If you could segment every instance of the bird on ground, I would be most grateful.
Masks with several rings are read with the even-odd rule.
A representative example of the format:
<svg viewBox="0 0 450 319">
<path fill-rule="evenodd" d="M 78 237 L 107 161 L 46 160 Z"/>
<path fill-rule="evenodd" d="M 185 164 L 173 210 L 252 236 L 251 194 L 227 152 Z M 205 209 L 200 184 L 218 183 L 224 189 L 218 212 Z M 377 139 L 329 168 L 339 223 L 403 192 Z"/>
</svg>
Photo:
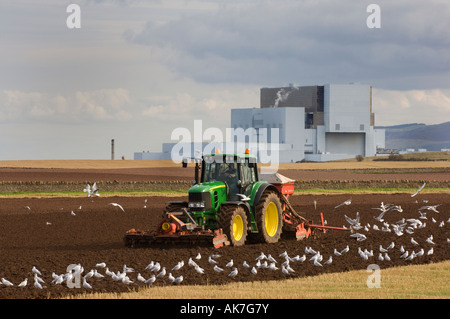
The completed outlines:
<svg viewBox="0 0 450 319">
<path fill-rule="evenodd" d="M 276 267 L 276 266 L 275 262 L 274 262 L 270 263 L 270 265 L 266 268 L 273 270 L 277 270 L 280 268 Z"/>
<path fill-rule="evenodd" d="M 199 252 L 196 257 L 195 258 L 195 259 L 200 260 L 201 259 L 201 255 Z"/>
<path fill-rule="evenodd" d="M 232 271 L 226 276 L 230 277 L 234 277 L 238 274 L 238 270 L 235 266 Z"/>
<path fill-rule="evenodd" d="M 27 286 L 28 280 L 28 278 L 26 278 L 26 279 L 22 281 L 22 282 L 18 284 L 18 287 L 23 287 Z"/>
<path fill-rule="evenodd" d="M 144 282 L 147 284 L 153 284 L 151 283 L 155 282 L 156 278 L 156 277 L 157 276 L 153 275 Z"/>
<path fill-rule="evenodd" d="M 315 258 L 313 263 L 315 267 L 316 266 L 323 267 L 323 265 L 316 259 Z"/>
<path fill-rule="evenodd" d="M 99 273 L 98 272 L 95 268 L 94 271 L 94 277 L 99 278 L 104 278 L 104 275 L 103 275 Z"/>
<path fill-rule="evenodd" d="M 39 289 L 43 289 L 43 286 L 37 281 L 34 282 L 34 287 L 38 288 Z"/>
<path fill-rule="evenodd" d="M 109 203 L 109 205 L 114 205 L 112 206 L 118 207 L 124 212 L 126 211 L 124 209 L 120 204 L 116 203 Z"/>
<path fill-rule="evenodd" d="M 433 235 L 430 235 L 425 241 L 430 244 L 434 245 L 435 243 L 433 241 Z"/>
<path fill-rule="evenodd" d="M 48 226 L 52 225 L 52 223 L 48 221 L 46 223 L 47 227 Z"/>
<path fill-rule="evenodd" d="M 150 268 L 150 271 L 155 272 L 156 272 L 160 271 L 161 267 L 161 264 L 158 262 L 157 262 L 153 265 L 154 266 Z"/>
<path fill-rule="evenodd" d="M 411 195 L 411 197 L 414 197 L 415 196 L 425 187 L 426 183 L 423 183 L 423 184 L 416 192 Z"/>
<path fill-rule="evenodd" d="M 208 258 L 208 262 L 211 264 L 218 264 L 218 262 L 212 258 L 211 257 L 210 255 Z"/>
<path fill-rule="evenodd" d="M 96 267 L 102 268 L 105 268 L 106 267 L 106 263 L 102 262 L 103 263 L 98 263 L 97 262 Z"/>
<path fill-rule="evenodd" d="M 71 214 L 72 216 L 76 216 L 76 214 L 72 209 Z"/>
<path fill-rule="evenodd" d="M 174 284 L 180 284 L 183 280 L 184 279 L 182 275 L 180 276 L 175 278 L 173 281 Z"/>
<path fill-rule="evenodd" d="M 349 250 L 349 246 L 347 245 L 341 252 L 340 251 L 341 255 L 348 252 Z"/>
<path fill-rule="evenodd" d="M 161 272 L 156 275 L 156 278 L 160 278 L 164 276 L 165 276 L 166 272 L 165 266 L 164 268 L 163 266 Z"/>
<path fill-rule="evenodd" d="M 195 268 L 194 268 L 196 272 L 200 274 L 204 274 L 204 269 L 197 265 L 196 264 Z"/>
<path fill-rule="evenodd" d="M 126 276 L 122 278 L 122 283 L 126 284 L 130 284 L 134 282 L 127 276 Z"/>
<path fill-rule="evenodd" d="M 383 248 L 381 244 L 379 246 L 379 251 L 383 253 L 387 252 L 387 249 Z"/>
<path fill-rule="evenodd" d="M 88 279 L 94 276 L 94 270 L 92 269 L 87 273 L 86 274 L 83 278 Z"/>
<path fill-rule="evenodd" d="M 232 267 L 234 262 L 233 263 L 233 259 L 231 259 L 226 265 L 226 267 Z"/>
<path fill-rule="evenodd" d="M 392 243 L 387 247 L 387 250 L 391 249 L 395 247 L 395 243 L 394 242 L 390 242 Z"/>
<path fill-rule="evenodd" d="M 434 253 L 434 250 L 432 246 L 427 252 L 427 255 L 430 255 Z"/>
<path fill-rule="evenodd" d="M 419 244 L 412 236 L 411 238 L 411 243 L 415 245 L 419 245 Z"/>
<path fill-rule="evenodd" d="M 423 212 L 419 211 L 420 216 L 419 219 L 423 219 L 423 220 L 427 219 L 426 214 L 426 212 Z"/>
<path fill-rule="evenodd" d="M 306 259 L 306 255 L 304 254 L 303 256 L 298 258 L 297 261 L 302 262 L 304 262 Z"/>
<path fill-rule="evenodd" d="M 147 280 L 139 273 L 138 272 L 137 279 L 137 280 L 141 282 L 145 282 Z"/>
<path fill-rule="evenodd" d="M 175 277 L 171 274 L 173 273 L 169 273 L 168 278 L 172 283 L 175 279 Z"/>
<path fill-rule="evenodd" d="M 288 271 L 284 265 L 282 265 L 282 273 L 286 274 L 287 275 L 291 275 L 289 271 Z"/>
<path fill-rule="evenodd" d="M 14 284 L 7 280 L 8 279 L 2 278 L 1 279 L 2 284 L 3 284 L 8 287 L 10 287 L 14 286 Z"/>
<path fill-rule="evenodd" d="M 342 206 L 346 205 L 350 205 L 352 201 L 352 198 L 349 199 L 338 205 L 334 207 L 335 209 Z"/>
<path fill-rule="evenodd" d="M 184 265 L 184 261 L 181 261 L 171 269 L 173 271 L 181 269 Z"/>
<path fill-rule="evenodd" d="M 219 254 L 214 254 L 210 256 L 215 259 L 222 257 L 221 256 L 220 254 Z"/>
<path fill-rule="evenodd" d="M 410 254 L 408 253 L 410 252 L 406 251 L 399 257 L 401 258 L 405 258 Z"/>
<path fill-rule="evenodd" d="M 219 272 L 223 272 L 224 270 L 216 265 L 213 267 L 213 269 L 214 271 Z"/>
<path fill-rule="evenodd" d="M 87 282 L 85 278 L 83 278 L 83 287 L 87 289 L 92 289 L 92 286 Z"/>
<path fill-rule="evenodd" d="M 250 265 L 245 261 L 243 261 L 243 267 L 248 268 L 250 268 Z"/>
<path fill-rule="evenodd" d="M 286 257 L 288 255 L 287 252 L 287 251 L 282 252 L 284 253 L 279 254 L 279 257 Z"/>
<path fill-rule="evenodd" d="M 188 261 L 188 266 L 193 266 L 193 267 L 197 266 L 197 263 L 194 261 L 193 260 L 191 256 Z"/>
<path fill-rule="evenodd" d="M 257 271 L 255 267 L 252 267 L 251 272 L 254 276 L 255 275 L 257 274 Z"/>
<path fill-rule="evenodd" d="M 324 262 L 323 265 L 328 265 L 332 263 L 332 256 L 330 256 L 327 261 Z"/>
<path fill-rule="evenodd" d="M 272 254 L 268 254 L 267 256 L 267 260 L 271 262 L 277 263 L 277 261 L 270 255 Z"/>
<path fill-rule="evenodd" d="M 133 269 L 135 268 L 129 267 L 124 264 L 123 268 L 123 272 L 126 273 L 132 272 L 136 271 Z"/>
<path fill-rule="evenodd" d="M 33 273 L 38 275 L 42 275 L 40 271 L 34 266 L 33 265 L 32 271 Z"/>
<path fill-rule="evenodd" d="M 265 254 L 262 252 L 261 253 L 258 257 L 257 256 L 255 260 L 259 261 L 264 259 L 267 258 Z"/>
</svg>

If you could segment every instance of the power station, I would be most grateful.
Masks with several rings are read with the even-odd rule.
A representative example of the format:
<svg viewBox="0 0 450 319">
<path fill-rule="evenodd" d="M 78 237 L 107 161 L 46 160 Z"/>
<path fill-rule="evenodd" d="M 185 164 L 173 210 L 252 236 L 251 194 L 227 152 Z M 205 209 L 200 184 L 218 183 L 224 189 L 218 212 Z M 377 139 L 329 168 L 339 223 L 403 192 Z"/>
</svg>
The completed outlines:
<svg viewBox="0 0 450 319">
<path fill-rule="evenodd" d="M 320 86 L 293 86 L 274 88 L 260 88 L 260 108 L 231 109 L 231 128 L 245 130 L 252 128 L 253 135 L 251 139 L 259 143 L 267 143 L 267 147 L 264 151 L 277 151 L 279 163 L 306 161 L 313 161 L 317 162 L 353 158 L 358 155 L 367 156 L 375 156 L 377 149 L 385 148 L 385 133 L 383 129 L 375 129 L 375 116 L 372 109 L 372 89 L 370 85 L 353 83 L 349 84 L 328 84 Z M 134 153 L 134 159 L 161 159 L 170 160 L 172 148 L 178 143 L 164 143 L 162 152 L 158 153 L 144 152 Z M 260 156 L 259 149 L 255 155 Z M 189 146 L 194 153 L 193 145 Z M 204 149 L 206 143 L 202 143 Z"/>
</svg>

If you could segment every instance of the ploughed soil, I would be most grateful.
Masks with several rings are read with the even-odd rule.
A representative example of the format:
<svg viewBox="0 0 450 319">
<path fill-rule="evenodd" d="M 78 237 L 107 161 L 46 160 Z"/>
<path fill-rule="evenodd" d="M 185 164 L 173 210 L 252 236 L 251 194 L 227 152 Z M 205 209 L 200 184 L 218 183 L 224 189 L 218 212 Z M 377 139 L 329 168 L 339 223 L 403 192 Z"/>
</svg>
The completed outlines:
<svg viewBox="0 0 450 319">
<path fill-rule="evenodd" d="M 316 223 L 320 222 L 319 213 L 323 212 L 328 226 L 350 227 L 344 216 L 354 219 L 359 211 L 361 225 L 369 227 L 357 231 L 367 237 L 362 242 L 351 236 L 351 231 L 330 230 L 325 233 L 318 231 L 310 238 L 300 241 L 287 235 L 275 244 L 250 243 L 242 247 L 225 247 L 217 249 L 212 247 L 194 246 L 180 247 L 171 245 L 145 248 L 126 248 L 123 243 L 123 237 L 126 231 L 132 228 L 150 230 L 155 228 L 167 202 L 173 200 L 186 200 L 186 197 L 122 197 L 34 198 L 0 198 L 0 277 L 13 283 L 14 288 L 0 283 L 0 298 L 52 298 L 87 292 L 119 292 L 128 291 L 148 285 L 137 280 L 139 272 L 146 280 L 154 273 L 145 267 L 151 262 L 157 262 L 175 277 L 183 276 L 184 280 L 179 285 L 198 284 L 221 284 L 238 281 L 262 281 L 309 276 L 367 268 L 368 264 L 377 264 L 382 268 L 414 264 L 426 264 L 450 259 L 450 194 L 421 194 L 398 194 L 355 195 L 311 195 L 291 196 L 291 202 L 301 215 Z M 52 273 L 58 275 L 66 273 L 72 264 L 79 264 L 84 268 L 83 277 L 93 268 L 105 277 L 101 278 L 92 277 L 86 280 L 93 288 L 77 287 L 75 279 L 70 282 L 76 286 L 70 289 L 66 283 L 58 284 L 52 283 Z M 403 219 L 418 219 L 426 227 L 412 229 L 412 234 L 395 235 L 392 225 Z M 255 275 L 243 265 L 244 260 L 253 268 L 262 252 L 276 258 L 278 270 L 258 267 Z M 113 280 L 112 276 L 106 274 L 107 269 L 95 266 L 104 261 L 108 270 L 116 273 L 124 271 L 124 266 L 131 267 L 136 271 L 127 274 L 132 283 Z M 376 209 L 383 202 L 402 206 L 402 211 L 389 211 L 384 216 L 385 225 L 373 218 L 381 213 Z M 287 275 L 280 270 L 285 257 L 279 257 L 284 251 L 290 257 L 306 255 L 307 259 L 303 262 L 293 260 L 288 263 L 294 271 Z M 307 246 L 324 256 L 319 267 L 310 260 L 314 253 L 304 253 Z M 379 260 L 380 244 L 384 249 L 393 242 L 396 246 L 388 251 L 391 261 Z M 42 290 L 34 286 L 33 265 L 42 273 L 38 276 L 44 281 Z M 224 272 L 216 272 L 208 261 L 208 257 L 216 253 L 222 256 L 214 258 Z M 190 257 L 204 270 L 204 274 L 199 274 L 187 263 Z M 173 285 L 167 275 L 154 281 L 153 285 Z M 424 253 L 412 259 L 400 258 L 402 247 L 412 255 Z M 423 217 L 418 211 L 425 205 L 438 205 L 438 212 L 422 209 Z M 373 252 L 373 256 L 364 259 L 360 256 L 359 249 Z M 348 245 L 349 251 L 338 257 L 333 250 L 341 251 Z M 178 270 L 171 270 L 179 261 L 184 261 L 184 266 Z M 334 207 L 352 197 L 351 205 Z M 234 277 L 227 276 L 235 266 L 239 273 Z M 24 287 L 16 287 L 27 277 L 29 283 Z M 231 259 L 234 264 L 231 268 L 225 266 Z M 125 211 L 109 203 L 121 204 Z M 331 255 L 333 261 L 329 264 L 324 263 Z M 380 230 L 387 225 L 392 232 Z M 412 226 L 412 221 L 405 220 L 408 226 Z M 432 236 L 432 242 L 425 241 Z M 201 259 L 194 258 L 200 253 Z M 418 244 L 412 243 L 413 238 Z M 379 230 L 374 229 L 375 224 Z"/>
</svg>

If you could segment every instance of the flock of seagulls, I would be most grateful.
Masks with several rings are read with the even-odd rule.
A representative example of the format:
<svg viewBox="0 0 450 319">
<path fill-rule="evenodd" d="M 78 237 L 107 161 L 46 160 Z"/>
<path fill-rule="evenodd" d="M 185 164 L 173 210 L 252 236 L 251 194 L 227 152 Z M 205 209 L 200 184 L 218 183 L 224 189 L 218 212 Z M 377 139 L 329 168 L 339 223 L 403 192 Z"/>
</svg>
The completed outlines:
<svg viewBox="0 0 450 319">
<path fill-rule="evenodd" d="M 70 285 L 77 282 L 85 289 L 90 290 L 94 289 L 96 283 L 95 279 L 109 280 L 126 285 L 138 284 L 151 285 L 158 281 L 164 284 L 181 284 L 190 273 L 205 277 L 209 274 L 222 274 L 229 278 L 235 278 L 241 276 L 255 276 L 266 271 L 280 272 L 286 276 L 291 276 L 296 273 L 295 268 L 308 263 L 319 268 L 326 267 L 339 261 L 342 256 L 353 252 L 362 259 L 369 262 L 389 262 L 396 258 L 408 261 L 424 256 L 432 255 L 436 246 L 434 235 L 429 233 L 424 241 L 422 233 L 427 231 L 427 223 L 437 223 L 440 228 L 450 224 L 450 218 L 446 221 L 437 222 L 440 204 L 420 206 L 416 212 L 407 212 L 408 218 L 402 218 L 395 222 L 388 222 L 396 212 L 403 213 L 403 208 L 399 205 L 390 204 L 381 202 L 380 206 L 371 209 L 381 211 L 371 217 L 374 219 L 367 218 L 368 212 L 364 213 L 366 219 L 374 222 L 361 223 L 361 213 L 357 211 L 354 218 L 344 215 L 345 227 L 351 230 L 350 238 L 355 239 L 358 244 L 354 245 L 351 239 L 345 247 L 334 247 L 332 253 L 323 254 L 317 249 L 307 246 L 294 256 L 289 256 L 286 251 L 276 255 L 266 254 L 262 252 L 255 258 L 239 261 L 232 258 L 226 260 L 218 253 L 211 254 L 205 258 L 199 253 L 187 260 L 182 260 L 171 266 L 163 265 L 157 261 L 152 261 L 141 271 L 137 271 L 133 268 L 125 265 L 119 270 L 114 271 L 104 262 L 96 263 L 95 267 L 86 272 L 81 264 L 72 267 L 70 271 L 61 274 L 51 273 L 52 280 L 46 282 L 43 278 L 42 274 L 34 265 L 31 271 L 33 275 L 33 286 L 37 289 L 44 289 L 50 286 L 63 285 Z M 375 232 L 383 233 L 391 241 L 388 245 L 377 244 L 377 248 L 372 248 L 373 242 L 369 248 L 360 247 Z M 0 281 L 0 286 L 21 288 L 29 286 L 28 277 L 19 283 L 15 283 L 3 277 Z M 89 184 L 84 190 L 88 196 L 100 196 L 95 182 L 91 188 Z M 396 243 L 395 236 L 399 237 L 410 236 L 409 242 L 402 241 L 403 245 Z M 348 206 L 352 204 L 351 198 L 334 207 Z M 125 212 L 124 208 L 118 203 L 108 203 L 111 205 Z M 424 188 L 425 184 L 410 197 L 415 196 Z M 423 200 L 422 204 L 428 204 L 428 200 Z M 73 210 L 70 215 L 77 216 Z M 450 244 L 450 239 L 447 237 L 447 244 Z M 416 200 L 415 204 L 421 204 Z M 331 247 L 326 250 L 331 251 Z"/>
<path fill-rule="evenodd" d="M 408 212 L 409 218 L 403 218 L 393 223 L 388 223 L 385 219 L 385 213 L 391 214 L 395 211 L 402 213 L 403 209 L 400 205 L 388 204 L 381 202 L 380 206 L 372 209 L 382 212 L 378 215 L 372 217 L 376 221 L 371 225 L 370 223 L 362 224 L 360 220 L 360 213 L 356 212 L 355 218 L 344 215 L 347 225 L 352 232 L 350 237 L 355 238 L 357 242 L 362 242 L 367 239 L 373 231 L 379 231 L 387 234 L 394 233 L 397 237 L 410 235 L 410 243 L 414 248 L 407 251 L 403 245 L 399 246 L 398 257 L 406 261 L 410 261 L 417 257 L 432 255 L 434 251 L 435 244 L 433 234 L 430 234 L 421 244 L 414 238 L 413 234 L 426 231 L 428 218 L 426 212 L 439 213 L 438 208 L 442 204 L 432 205 L 425 205 L 417 209 L 418 217 L 413 216 L 414 212 Z M 392 261 L 391 257 L 388 253 L 394 253 L 395 242 L 393 240 L 390 245 L 385 248 L 380 245 L 378 255 L 373 249 L 369 250 L 358 247 L 358 254 L 362 259 L 367 260 L 371 257 L 378 256 L 377 261 Z M 437 225 L 441 228 L 445 226 L 445 223 L 450 224 L 450 217 L 446 222 L 443 220 Z M 425 182 L 411 197 L 415 196 L 426 186 Z M 351 199 L 345 202 L 336 206 L 337 207 L 344 205 L 350 205 Z M 430 219 L 432 223 L 438 223 L 434 215 Z M 445 241 L 450 245 L 450 237 Z M 423 200 L 423 203 L 428 203 L 428 200 Z M 418 199 L 414 203 L 419 204 Z M 424 249 L 423 245 L 427 245 Z"/>
</svg>

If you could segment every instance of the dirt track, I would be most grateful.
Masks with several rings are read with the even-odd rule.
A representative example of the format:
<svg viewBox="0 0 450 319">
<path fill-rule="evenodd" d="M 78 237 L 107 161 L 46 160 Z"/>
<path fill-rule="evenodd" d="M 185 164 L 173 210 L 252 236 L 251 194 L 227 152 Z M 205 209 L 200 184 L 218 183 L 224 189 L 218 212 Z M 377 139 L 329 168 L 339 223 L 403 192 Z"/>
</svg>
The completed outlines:
<svg viewBox="0 0 450 319">
<path fill-rule="evenodd" d="M 290 266 L 296 271 L 288 277 L 308 276 L 331 272 L 339 272 L 365 268 L 370 264 L 376 263 L 382 268 L 393 266 L 436 262 L 450 259 L 450 243 L 446 243 L 450 235 L 450 195 L 446 194 L 420 194 L 413 198 L 408 194 L 376 195 L 352 195 L 352 205 L 333 208 L 338 204 L 348 199 L 348 195 L 293 196 L 292 204 L 307 205 L 295 208 L 305 217 L 318 222 L 319 212 L 324 212 L 328 225 L 349 226 L 343 215 L 353 218 L 360 212 L 362 225 L 370 224 L 370 231 L 359 230 L 368 237 L 365 241 L 359 242 L 349 236 L 349 232 L 339 231 L 328 231 L 317 238 L 300 241 L 285 238 L 275 245 L 251 244 L 240 248 L 228 247 L 219 249 L 200 247 L 179 248 L 175 247 L 130 249 L 123 246 L 122 237 L 126 230 L 132 228 L 153 229 L 167 201 L 186 199 L 163 197 L 55 198 L 47 199 L 28 198 L 18 199 L 0 199 L 0 278 L 5 278 L 16 285 L 28 277 L 28 285 L 23 288 L 0 285 L 0 298 L 49 298 L 90 291 L 84 288 L 68 288 L 65 284 L 57 285 L 51 283 L 53 272 L 59 275 L 67 272 L 67 267 L 72 264 L 81 264 L 84 268 L 83 276 L 101 262 L 105 262 L 110 271 L 117 272 L 123 270 L 124 265 L 135 268 L 136 272 L 127 274 L 134 283 L 128 285 L 107 276 L 104 268 L 96 268 L 105 278 L 91 278 L 87 280 L 95 292 L 113 292 L 126 291 L 144 285 L 136 280 L 138 272 L 148 279 L 152 273 L 144 268 L 152 261 L 158 261 L 169 270 L 182 260 L 186 263 L 183 268 L 172 272 L 175 277 L 184 275 L 183 284 L 217 284 L 239 281 L 282 279 L 289 276 L 282 273 L 280 265 L 285 259 L 278 256 L 285 251 L 292 257 L 304 254 L 306 245 L 323 254 L 323 263 L 332 255 L 333 263 L 320 267 L 314 266 L 311 260 L 312 254 L 306 254 L 307 260 L 303 262 L 290 262 Z M 384 219 L 391 224 L 403 218 L 420 218 L 418 209 L 424 205 L 440 204 L 438 213 L 427 211 L 426 227 L 414 230 L 413 235 L 405 234 L 399 237 L 395 233 L 372 229 L 373 225 L 384 226 L 373 218 L 380 212 L 371 208 L 379 207 L 381 202 L 401 205 L 403 212 L 387 212 Z M 242 266 L 244 259 L 253 267 L 261 252 L 272 255 L 278 261 L 277 270 L 259 268 L 256 275 L 251 275 L 250 270 Z M 419 252 L 423 247 L 425 254 L 409 261 L 399 258 L 401 245 L 410 252 Z M 226 270 L 222 273 L 214 272 L 207 260 L 212 253 L 220 253 L 219 266 Z M 388 252 L 391 261 L 378 261 L 379 244 L 386 248 L 393 241 L 396 246 Z M 193 259 L 206 270 L 203 276 L 187 265 L 189 257 L 193 258 L 200 252 L 203 257 L 199 260 Z M 33 265 L 42 272 L 41 278 L 45 281 L 43 290 L 34 287 Z M 232 270 L 224 265 L 232 259 L 239 272 L 233 279 L 226 275 Z M 358 253 L 358 248 L 373 250 L 373 256 L 364 261 Z M 348 253 L 338 257 L 333 254 L 334 247 L 340 251 L 348 245 L 350 249 Z M 170 285 L 167 275 L 162 279 L 158 279 L 153 285 Z M 108 203 L 117 202 L 125 208 L 124 212 Z M 425 242 L 432 234 L 434 245 Z M 432 246 L 435 252 L 430 255 L 426 254 Z M 411 244 L 411 236 L 420 244 Z M 311 204 L 317 200 L 317 209 Z"/>
</svg>

